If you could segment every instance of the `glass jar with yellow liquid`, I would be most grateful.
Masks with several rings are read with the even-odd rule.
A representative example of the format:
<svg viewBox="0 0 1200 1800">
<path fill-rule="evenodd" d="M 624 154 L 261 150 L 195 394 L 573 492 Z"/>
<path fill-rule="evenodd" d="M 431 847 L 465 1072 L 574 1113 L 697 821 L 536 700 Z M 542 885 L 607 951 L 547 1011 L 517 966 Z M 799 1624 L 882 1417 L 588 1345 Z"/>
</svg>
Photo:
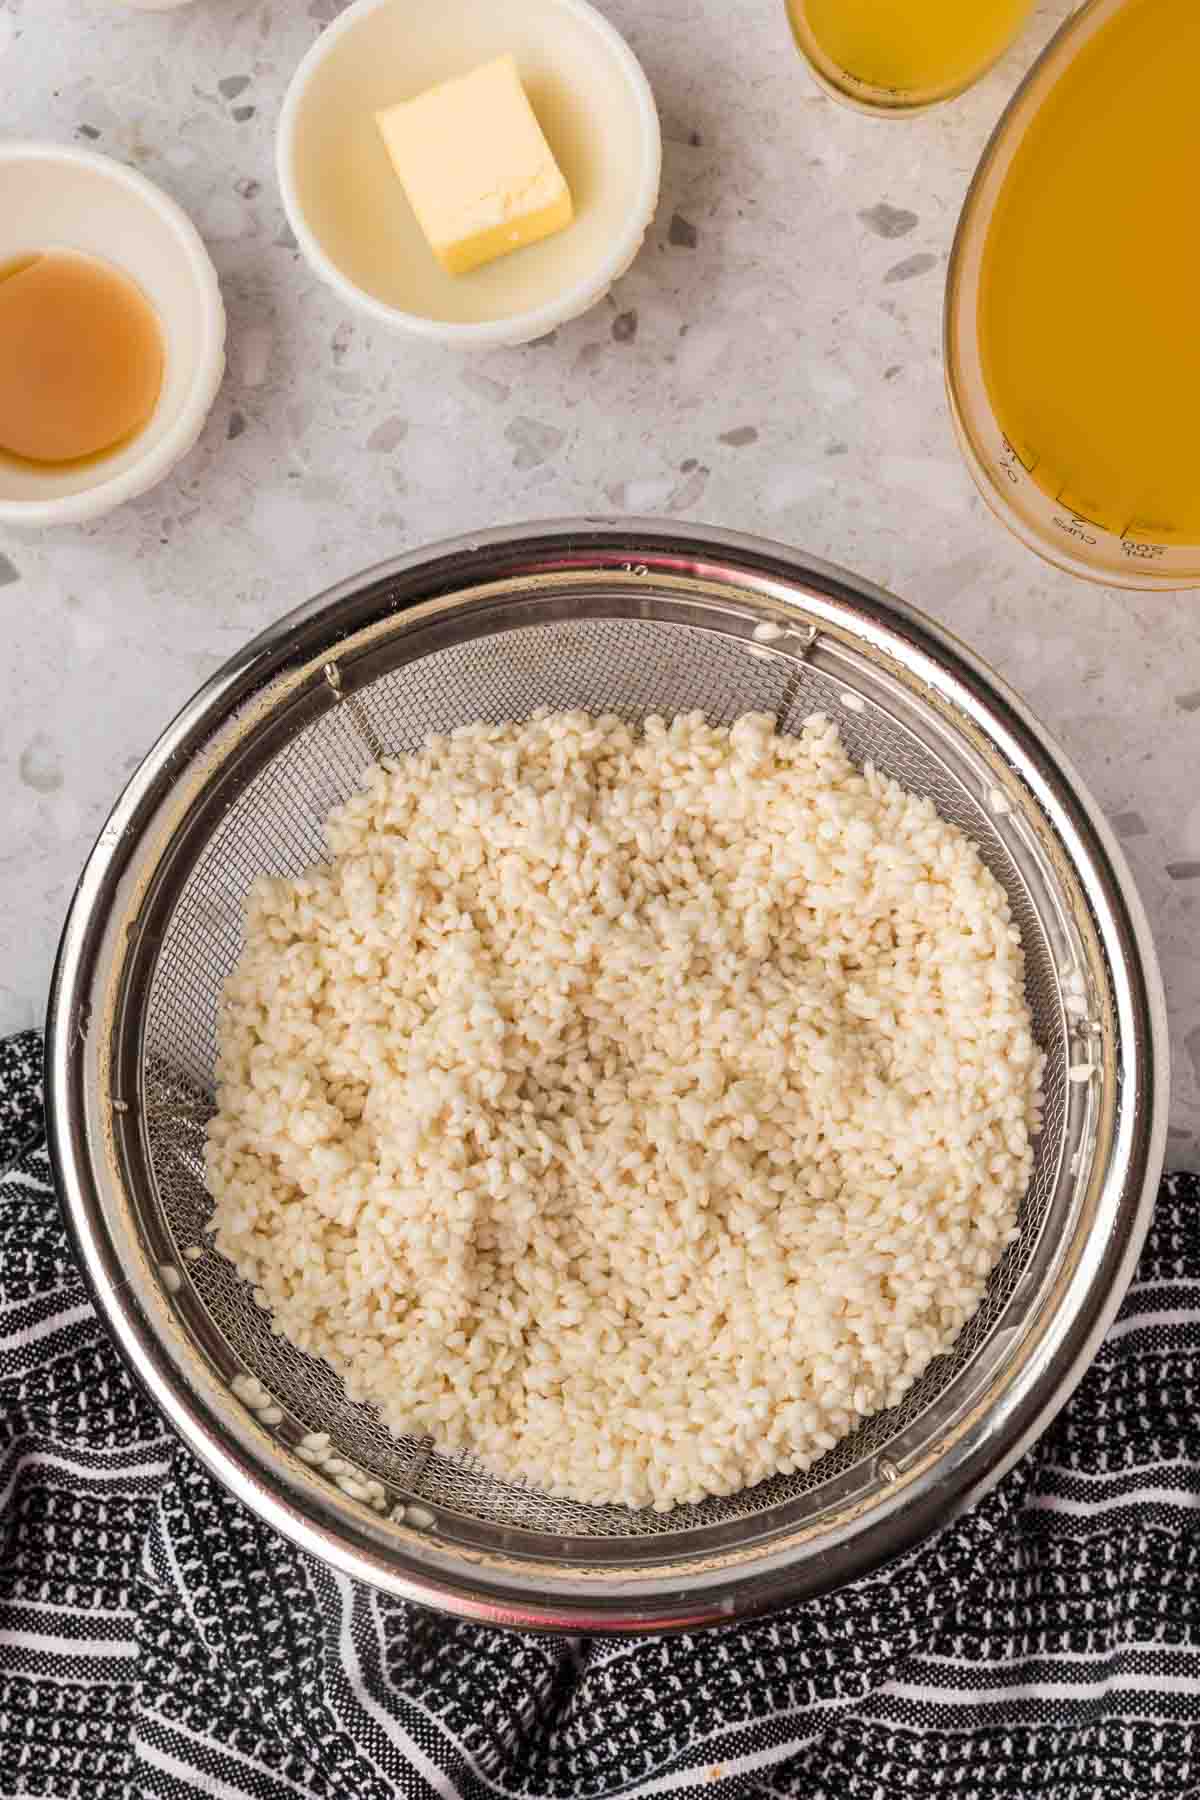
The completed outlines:
<svg viewBox="0 0 1200 1800">
<path fill-rule="evenodd" d="M 872 113 L 908 114 L 956 96 L 984 74 L 1013 42 L 1034 9 L 1035 0 L 785 0 L 795 40 L 822 86 L 835 97 Z"/>
</svg>

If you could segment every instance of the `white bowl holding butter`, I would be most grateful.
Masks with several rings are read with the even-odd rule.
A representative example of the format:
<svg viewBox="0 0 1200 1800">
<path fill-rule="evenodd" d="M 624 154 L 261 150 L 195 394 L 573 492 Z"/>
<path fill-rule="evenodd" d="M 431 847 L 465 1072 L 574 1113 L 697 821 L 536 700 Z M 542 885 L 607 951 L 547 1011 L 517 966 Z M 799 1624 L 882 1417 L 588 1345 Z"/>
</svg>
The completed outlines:
<svg viewBox="0 0 1200 1800">
<path fill-rule="evenodd" d="M 277 153 L 285 209 L 301 249 L 314 270 L 350 304 L 397 332 L 470 349 L 536 339 L 596 303 L 632 262 L 656 208 L 661 164 L 661 134 L 653 96 L 638 61 L 616 30 L 585 0 L 437 0 L 357 0 L 315 42 L 294 76 L 280 120 Z M 463 273 L 450 273 L 412 208 L 381 129 L 391 111 L 512 55 L 522 86 L 570 192 L 571 219 L 564 227 Z M 492 130 L 477 111 L 463 113 L 464 158 L 494 153 L 498 167 L 510 145 L 470 140 L 471 132 Z M 423 204 L 424 225 L 436 235 L 437 223 Z"/>
<path fill-rule="evenodd" d="M 161 374 L 150 414 L 134 433 L 111 450 L 76 461 L 38 462 L 0 453 L 0 522 L 25 527 L 89 521 L 145 491 L 163 478 L 195 444 L 216 394 L 224 368 L 225 314 L 214 269 L 196 229 L 176 203 L 139 173 L 99 153 L 51 143 L 0 142 L 0 276 L 48 254 L 92 260 L 131 284 L 156 318 L 162 341 Z"/>
</svg>

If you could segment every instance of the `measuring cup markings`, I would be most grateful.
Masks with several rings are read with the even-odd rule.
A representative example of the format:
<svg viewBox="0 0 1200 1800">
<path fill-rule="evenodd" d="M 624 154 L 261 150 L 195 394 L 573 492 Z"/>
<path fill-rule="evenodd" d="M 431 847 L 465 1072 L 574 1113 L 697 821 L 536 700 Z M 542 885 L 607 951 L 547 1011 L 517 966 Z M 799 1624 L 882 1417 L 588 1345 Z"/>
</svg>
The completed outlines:
<svg viewBox="0 0 1200 1800">
<path fill-rule="evenodd" d="M 1099 540 L 1085 528 L 1089 525 L 1094 525 L 1098 523 L 1076 514 L 1072 509 L 1068 518 L 1055 514 L 1052 521 L 1055 527 L 1070 536 L 1093 547 Z M 1107 529 L 1102 526 L 1097 526 L 1101 530 Z"/>
<path fill-rule="evenodd" d="M 1050 502 L 1064 509 L 1051 514 L 1051 523 L 1059 531 L 1091 547 L 1099 542 L 1093 531 L 1118 540 L 1123 557 L 1132 561 L 1148 562 L 1160 560 L 1170 547 L 1161 539 L 1170 530 L 1159 522 L 1140 522 L 1133 518 L 1120 529 L 1094 517 L 1071 500 L 1064 484 Z M 1013 486 L 1021 486 L 1023 475 L 1032 478 L 1043 458 L 1027 447 L 1019 448 L 1006 433 L 1000 432 L 1000 449 L 993 456 L 993 466 L 1002 478 Z"/>
</svg>

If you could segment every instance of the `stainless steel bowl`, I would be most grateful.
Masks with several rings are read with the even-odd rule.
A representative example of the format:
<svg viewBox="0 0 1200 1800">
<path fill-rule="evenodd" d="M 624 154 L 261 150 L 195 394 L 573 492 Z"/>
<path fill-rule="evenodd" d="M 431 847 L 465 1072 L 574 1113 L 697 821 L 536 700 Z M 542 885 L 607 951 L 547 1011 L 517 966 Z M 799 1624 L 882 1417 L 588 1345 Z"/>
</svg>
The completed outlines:
<svg viewBox="0 0 1200 1800">
<path fill-rule="evenodd" d="M 1152 943 L 1126 867 L 1096 809 L 1056 746 L 995 675 L 935 624 L 856 577 L 776 546 L 699 528 L 589 519 L 466 538 L 376 569 L 295 612 L 244 649 L 181 712 L 130 781 L 86 865 L 66 926 L 54 983 L 47 1056 L 52 1150 L 70 1226 L 100 1310 L 129 1361 L 185 1441 L 235 1494 L 302 1547 L 356 1579 L 463 1615 L 537 1629 L 641 1631 L 727 1620 L 833 1588 L 906 1548 L 979 1497 L 1041 1432 L 1083 1373 L 1121 1299 L 1143 1239 L 1162 1156 L 1167 1091 L 1165 1014 Z M 472 719 L 523 717 L 538 705 L 616 710 L 632 718 L 701 707 L 718 723 L 759 708 L 791 730 L 818 708 L 838 715 L 848 747 L 927 795 L 972 836 L 1009 895 L 1026 947 L 1029 1001 L 1047 1058 L 1046 1119 L 1017 1240 L 995 1271 L 982 1310 L 900 1407 L 869 1420 L 810 1471 L 665 1515 L 557 1501 L 387 1434 L 369 1408 L 349 1405 L 334 1374 L 279 1339 L 230 1265 L 210 1250 L 193 1260 L 209 1209 L 199 1155 L 211 1102 L 216 998 L 239 950 L 242 895 L 259 871 L 294 872 L 322 856 L 321 823 L 371 759 Z M 385 1484 L 388 1513 L 358 1502 L 294 1453 L 301 1437 L 327 1431 L 344 1462 Z M 230 1388 L 249 1371 L 283 1416 L 263 1423 Z"/>
</svg>

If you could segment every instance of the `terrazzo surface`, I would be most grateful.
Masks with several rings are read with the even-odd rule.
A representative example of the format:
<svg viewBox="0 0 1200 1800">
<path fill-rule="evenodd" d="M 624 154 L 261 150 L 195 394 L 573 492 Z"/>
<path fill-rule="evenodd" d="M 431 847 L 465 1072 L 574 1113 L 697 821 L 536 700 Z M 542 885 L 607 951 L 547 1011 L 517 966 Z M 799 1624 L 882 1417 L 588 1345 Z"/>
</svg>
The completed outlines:
<svg viewBox="0 0 1200 1800">
<path fill-rule="evenodd" d="M 936 615 L 992 661 L 1061 739 L 1114 823 L 1140 883 L 1164 963 L 1175 1059 L 1171 1160 L 1200 1167 L 1200 962 L 1194 942 L 1200 904 L 1200 636 L 1188 596 L 1133 597 L 1088 586 L 1045 568 L 1001 531 L 976 495 L 955 450 L 943 394 L 939 344 L 943 277 L 958 210 L 979 152 L 1020 72 L 1069 8 L 1045 4 L 1005 64 L 957 105 L 904 124 L 865 120 L 819 96 L 791 49 L 781 0 L 603 0 L 643 61 L 658 97 L 666 139 L 662 204 L 642 255 L 605 304 L 537 345 L 465 361 L 445 350 L 402 343 L 352 317 L 304 266 L 284 221 L 272 168 L 272 132 L 287 78 L 339 0 L 203 0 L 166 14 L 66 0 L 0 0 L 0 103 L 6 134 L 89 144 L 144 170 L 190 211 L 216 260 L 230 317 L 230 369 L 199 447 L 161 488 L 94 526 L 0 537 L 0 624 L 4 645 L 0 731 L 0 1032 L 41 1021 L 55 942 L 77 872 L 115 794 L 168 717 L 233 650 L 288 608 L 364 566 L 451 533 L 523 519 L 603 510 L 688 518 L 769 535 L 847 565 Z"/>
</svg>

